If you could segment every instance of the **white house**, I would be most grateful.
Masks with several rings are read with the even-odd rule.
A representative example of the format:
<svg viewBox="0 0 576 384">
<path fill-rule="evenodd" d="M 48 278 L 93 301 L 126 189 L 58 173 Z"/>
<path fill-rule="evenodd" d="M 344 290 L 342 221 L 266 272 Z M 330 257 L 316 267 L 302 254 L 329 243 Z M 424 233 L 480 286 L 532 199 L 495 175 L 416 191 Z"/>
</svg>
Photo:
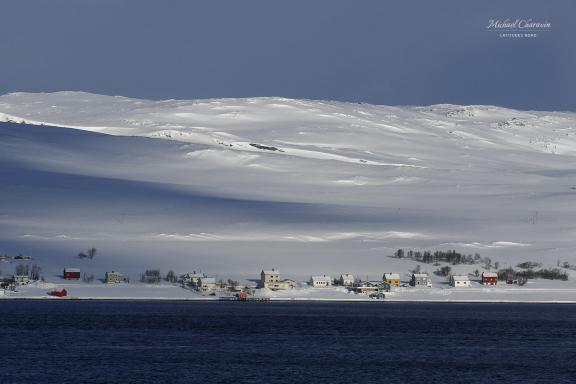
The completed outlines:
<svg viewBox="0 0 576 384">
<path fill-rule="evenodd" d="M 413 273 L 411 278 L 410 285 L 416 287 L 432 287 L 432 283 L 428 274 L 426 273 Z"/>
<path fill-rule="evenodd" d="M 217 283 L 216 278 L 212 277 L 207 277 L 203 276 L 205 277 L 201 277 L 198 281 L 197 289 L 203 291 L 215 291 L 217 287 Z"/>
<path fill-rule="evenodd" d="M 13 275 L 13 280 L 15 285 L 27 285 L 30 281 L 28 275 Z"/>
<path fill-rule="evenodd" d="M 181 277 L 182 283 L 187 286 L 197 287 L 200 279 L 204 277 L 205 279 L 206 275 L 202 273 L 196 273 L 196 271 L 192 272 L 194 273 L 189 273 L 185 274 Z"/>
<path fill-rule="evenodd" d="M 126 280 L 123 274 L 119 272 L 115 271 L 110 271 L 112 272 L 106 272 L 105 276 L 105 280 L 107 284 L 117 284 L 126 282 Z"/>
<path fill-rule="evenodd" d="M 470 281 L 468 277 L 469 276 L 461 275 L 454 275 L 450 277 L 450 285 L 453 287 L 470 287 Z"/>
<path fill-rule="evenodd" d="M 311 276 L 309 283 L 312 287 L 316 288 L 321 287 L 327 287 L 331 286 L 333 281 L 331 276 L 323 275 L 321 276 Z"/>
<path fill-rule="evenodd" d="M 339 281 L 340 285 L 345 286 L 351 286 L 354 284 L 355 280 L 353 275 L 349 274 L 342 274 L 339 279 Z"/>
</svg>

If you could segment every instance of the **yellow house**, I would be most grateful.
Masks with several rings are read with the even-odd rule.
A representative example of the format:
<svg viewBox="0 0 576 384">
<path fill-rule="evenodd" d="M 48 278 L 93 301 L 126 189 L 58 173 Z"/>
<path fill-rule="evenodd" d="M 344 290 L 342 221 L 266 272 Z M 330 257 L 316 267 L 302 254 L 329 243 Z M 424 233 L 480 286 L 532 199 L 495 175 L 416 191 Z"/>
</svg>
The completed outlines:
<svg viewBox="0 0 576 384">
<path fill-rule="evenodd" d="M 399 287 L 400 285 L 400 275 L 397 273 L 385 273 L 383 277 L 383 281 L 384 281 L 390 285 L 392 287 Z"/>
<path fill-rule="evenodd" d="M 271 270 L 262 270 L 261 273 L 261 277 L 259 287 L 262 288 L 271 288 L 275 285 L 280 282 L 280 272 L 274 269 L 274 268 Z"/>
<path fill-rule="evenodd" d="M 285 290 L 293 288 L 298 284 L 293 280 L 289 279 L 285 279 L 281 280 L 279 271 L 273 269 L 271 270 L 261 270 L 261 278 L 259 284 L 259 288 L 267 288 L 273 290 Z"/>
</svg>

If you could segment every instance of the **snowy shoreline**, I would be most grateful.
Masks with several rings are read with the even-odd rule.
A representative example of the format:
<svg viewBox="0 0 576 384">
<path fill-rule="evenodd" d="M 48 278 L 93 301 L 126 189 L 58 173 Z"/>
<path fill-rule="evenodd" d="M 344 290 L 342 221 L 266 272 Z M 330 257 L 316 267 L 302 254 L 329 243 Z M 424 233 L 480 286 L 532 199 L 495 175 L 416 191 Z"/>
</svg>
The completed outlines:
<svg viewBox="0 0 576 384">
<path fill-rule="evenodd" d="M 393 287 L 382 299 L 372 298 L 367 295 L 355 293 L 351 290 L 341 286 L 323 287 L 325 288 L 299 287 L 285 290 L 255 289 L 249 294 L 248 301 L 286 302 L 359 302 L 434 303 L 533 303 L 576 304 L 576 284 L 569 282 L 534 280 L 522 286 L 503 284 L 488 287 L 474 281 L 471 287 L 461 288 L 450 287 L 446 284 L 423 288 L 413 287 Z M 141 284 L 89 284 L 78 282 L 58 283 L 34 283 L 27 285 L 18 286 L 17 291 L 5 291 L 0 300 L 73 300 L 82 301 L 91 300 L 114 301 L 188 301 L 193 302 L 238 301 L 236 293 L 223 291 L 208 293 L 186 289 L 177 284 L 161 284 L 157 285 Z M 66 288 L 67 297 L 52 297 L 49 292 Z"/>
<path fill-rule="evenodd" d="M 460 299 L 420 299 L 398 298 L 382 299 L 360 298 L 355 299 L 333 298 L 270 298 L 267 302 L 285 303 L 290 302 L 312 302 L 316 303 L 321 302 L 344 303 L 376 303 L 381 304 L 385 303 L 426 304 L 430 303 L 447 304 L 533 304 L 576 304 L 576 300 L 538 300 L 482 299 L 468 299 L 464 300 Z M 48 296 L 44 297 L 27 297 L 0 297 L 0 301 L 91 301 L 171 301 L 200 302 L 240 302 L 239 300 L 210 297 L 179 298 L 173 297 L 75 297 L 57 298 Z"/>
</svg>

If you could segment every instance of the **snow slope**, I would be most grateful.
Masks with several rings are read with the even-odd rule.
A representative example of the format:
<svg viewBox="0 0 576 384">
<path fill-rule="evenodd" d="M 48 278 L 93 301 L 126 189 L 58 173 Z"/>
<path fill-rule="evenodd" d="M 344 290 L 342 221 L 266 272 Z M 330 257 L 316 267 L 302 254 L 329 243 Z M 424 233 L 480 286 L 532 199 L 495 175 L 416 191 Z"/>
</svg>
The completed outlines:
<svg viewBox="0 0 576 384">
<path fill-rule="evenodd" d="M 185 272 L 199 269 L 221 276 L 256 276 L 262 267 L 278 267 L 288 278 L 348 272 L 377 279 L 383 271 L 407 272 L 415 263 L 387 257 L 398 247 L 445 249 L 452 248 L 468 253 L 480 252 L 505 266 L 532 259 L 554 267 L 558 260 L 576 263 L 576 117 L 575 113 L 520 111 L 490 106 L 437 105 L 426 107 L 400 107 L 277 98 L 149 101 L 76 92 L 18 93 L 0 96 L 0 121 L 13 122 L 0 125 L 0 253 L 29 253 L 44 261 L 46 271 L 58 274 L 62 265 L 76 264 L 97 273 L 111 269 L 128 270 L 135 274 L 148 266 Z M 93 262 L 74 260 L 74 254 L 93 245 L 101 251 Z"/>
</svg>

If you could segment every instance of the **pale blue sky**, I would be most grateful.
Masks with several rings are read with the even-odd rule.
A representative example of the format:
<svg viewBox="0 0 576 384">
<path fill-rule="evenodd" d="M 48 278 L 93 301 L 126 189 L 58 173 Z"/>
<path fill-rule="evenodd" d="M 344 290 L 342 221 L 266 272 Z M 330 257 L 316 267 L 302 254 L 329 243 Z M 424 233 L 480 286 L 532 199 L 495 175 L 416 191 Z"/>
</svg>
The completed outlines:
<svg viewBox="0 0 576 384">
<path fill-rule="evenodd" d="M 280 1 L 258 0 L 211 0 L 207 1 L 175 0 L 19 0 L 0 2 L 0 92 L 76 90 L 153 99 L 264 96 L 344 100 L 396 105 L 448 103 L 469 104 L 494 104 L 525 109 L 576 110 L 576 45 L 574 41 L 576 34 L 576 1 L 499 0 L 481 1 L 431 0 L 300 0 Z M 490 18 L 528 18 L 551 21 L 553 30 L 535 39 L 502 39 L 484 29 Z"/>
</svg>

